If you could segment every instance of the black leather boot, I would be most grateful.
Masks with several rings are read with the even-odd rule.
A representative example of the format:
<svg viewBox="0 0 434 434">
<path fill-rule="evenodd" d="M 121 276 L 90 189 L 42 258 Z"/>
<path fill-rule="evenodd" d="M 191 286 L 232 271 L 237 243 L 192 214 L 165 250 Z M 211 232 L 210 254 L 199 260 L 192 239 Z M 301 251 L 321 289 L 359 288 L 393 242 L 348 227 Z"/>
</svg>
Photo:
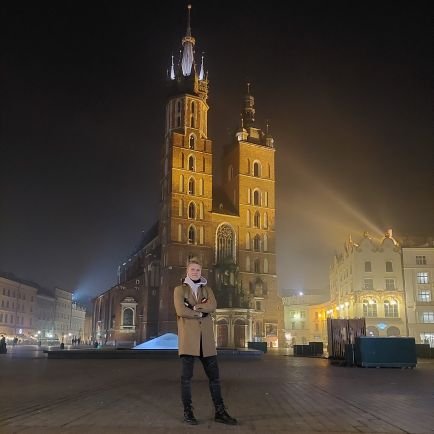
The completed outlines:
<svg viewBox="0 0 434 434">
<path fill-rule="evenodd" d="M 198 423 L 198 422 L 194 415 L 192 406 L 185 406 L 184 409 L 184 422 L 191 425 L 197 425 Z"/>
<path fill-rule="evenodd" d="M 234 418 L 229 415 L 226 410 L 224 406 L 225 405 L 217 405 L 216 408 L 215 417 L 215 421 L 217 422 L 226 424 L 231 425 L 237 425 L 238 421 Z"/>
</svg>

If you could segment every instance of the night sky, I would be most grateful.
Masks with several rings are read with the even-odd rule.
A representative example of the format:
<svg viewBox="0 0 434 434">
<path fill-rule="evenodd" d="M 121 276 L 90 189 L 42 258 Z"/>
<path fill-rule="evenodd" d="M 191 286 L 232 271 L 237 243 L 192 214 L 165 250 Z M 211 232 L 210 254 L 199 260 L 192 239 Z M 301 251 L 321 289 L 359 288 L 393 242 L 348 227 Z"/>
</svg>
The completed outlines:
<svg viewBox="0 0 434 434">
<path fill-rule="evenodd" d="M 409 9 L 397 9 L 397 2 L 384 11 L 351 2 L 347 9 L 333 8 L 326 2 L 291 5 L 278 1 L 257 2 L 193 1 L 192 32 L 196 39 L 196 59 L 204 51 L 210 82 L 209 134 L 217 157 L 237 127 L 245 83 L 249 80 L 256 100 L 257 124 L 263 128 L 269 119 L 277 151 L 277 219 L 279 288 L 287 295 L 288 290 L 327 291 L 328 269 L 335 251 L 341 249 L 350 232 L 356 241 L 366 229 L 377 238 L 390 226 L 396 235 L 434 235 L 432 93 L 432 20 L 422 3 L 408 3 Z M 3 2 L 0 8 L 1 47 L 0 54 L 0 269 L 49 287 L 57 286 L 75 291 L 83 301 L 115 284 L 117 265 L 135 248 L 142 234 L 158 219 L 160 160 L 163 139 L 166 73 L 172 53 L 177 55 L 186 29 L 186 2 L 62 2 L 50 7 L 39 2 L 25 7 L 19 2 Z"/>
</svg>

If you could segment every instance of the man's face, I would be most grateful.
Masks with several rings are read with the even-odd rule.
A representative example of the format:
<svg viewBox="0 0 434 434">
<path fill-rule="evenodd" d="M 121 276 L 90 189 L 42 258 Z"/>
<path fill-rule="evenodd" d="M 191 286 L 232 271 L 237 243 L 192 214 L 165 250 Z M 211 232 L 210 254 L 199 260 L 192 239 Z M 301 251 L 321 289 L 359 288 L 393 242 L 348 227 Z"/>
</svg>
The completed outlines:
<svg viewBox="0 0 434 434">
<path fill-rule="evenodd" d="M 189 264 L 188 268 L 187 269 L 187 274 L 189 278 L 193 280 L 197 280 L 200 279 L 201 275 L 201 266 L 198 264 Z"/>
</svg>

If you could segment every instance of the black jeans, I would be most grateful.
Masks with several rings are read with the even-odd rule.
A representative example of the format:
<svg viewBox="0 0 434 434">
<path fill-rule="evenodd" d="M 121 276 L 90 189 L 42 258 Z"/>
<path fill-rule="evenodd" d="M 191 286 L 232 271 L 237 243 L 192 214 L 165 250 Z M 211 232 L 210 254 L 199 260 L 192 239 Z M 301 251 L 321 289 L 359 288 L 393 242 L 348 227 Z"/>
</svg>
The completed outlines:
<svg viewBox="0 0 434 434">
<path fill-rule="evenodd" d="M 204 369 L 209 381 L 209 387 L 212 399 L 215 407 L 223 405 L 223 400 L 221 395 L 221 391 L 217 356 L 204 357 L 200 356 L 199 358 L 202 363 Z M 196 356 L 186 355 L 181 355 L 182 364 L 181 387 L 181 395 L 184 408 L 192 406 L 191 387 L 191 380 L 193 376 L 194 361 Z"/>
</svg>

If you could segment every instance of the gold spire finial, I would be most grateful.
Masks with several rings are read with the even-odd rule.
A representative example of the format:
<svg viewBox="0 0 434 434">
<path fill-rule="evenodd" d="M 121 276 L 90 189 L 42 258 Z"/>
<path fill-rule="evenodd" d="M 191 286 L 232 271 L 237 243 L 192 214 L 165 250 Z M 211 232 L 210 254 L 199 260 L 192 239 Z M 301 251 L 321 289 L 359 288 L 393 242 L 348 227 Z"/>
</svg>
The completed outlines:
<svg viewBox="0 0 434 434">
<path fill-rule="evenodd" d="M 188 4 L 188 13 L 187 30 L 187 35 L 190 36 L 191 34 L 190 21 L 191 5 L 192 4 Z"/>
</svg>

